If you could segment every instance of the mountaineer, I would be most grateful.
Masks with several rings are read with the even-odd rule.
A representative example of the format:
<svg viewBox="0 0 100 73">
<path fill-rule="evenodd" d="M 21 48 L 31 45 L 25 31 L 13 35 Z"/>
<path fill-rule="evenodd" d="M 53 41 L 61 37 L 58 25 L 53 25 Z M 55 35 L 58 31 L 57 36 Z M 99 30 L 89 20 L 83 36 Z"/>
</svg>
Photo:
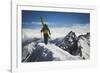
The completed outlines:
<svg viewBox="0 0 100 73">
<path fill-rule="evenodd" d="M 49 28 L 48 27 L 44 22 L 42 17 L 40 17 L 41 22 L 42 26 L 41 33 L 43 33 L 44 41 L 44 42 L 47 46 L 48 42 L 48 38 L 49 39 L 51 34 Z M 42 37 L 42 36 L 41 35 L 41 37 Z"/>
<path fill-rule="evenodd" d="M 44 24 L 41 30 L 41 33 L 43 33 L 44 41 L 44 42 L 47 46 L 48 42 L 48 38 L 49 39 L 51 34 L 49 29 L 47 25 L 45 24 Z"/>
</svg>

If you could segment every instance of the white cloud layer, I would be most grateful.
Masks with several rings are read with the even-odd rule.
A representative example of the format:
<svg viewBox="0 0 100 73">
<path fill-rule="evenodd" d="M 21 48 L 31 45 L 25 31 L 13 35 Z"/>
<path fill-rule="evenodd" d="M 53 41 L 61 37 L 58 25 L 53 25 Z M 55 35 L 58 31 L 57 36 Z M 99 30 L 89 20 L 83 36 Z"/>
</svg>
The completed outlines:
<svg viewBox="0 0 100 73">
<path fill-rule="evenodd" d="M 87 24 L 84 26 L 80 26 L 77 24 L 76 26 L 68 27 L 60 27 L 62 28 L 58 27 L 60 28 L 54 27 L 55 28 L 50 28 L 51 34 L 51 39 L 62 37 L 66 36 L 70 31 L 71 31 L 75 32 L 77 36 L 83 34 L 88 33 L 86 32 L 90 32 L 90 29 L 89 24 Z M 39 38 L 43 38 L 43 36 L 42 36 L 40 31 L 41 29 L 42 28 L 38 29 L 33 30 L 35 29 L 27 29 L 23 28 L 22 31 L 22 39 L 27 39 L 36 37 Z"/>
</svg>

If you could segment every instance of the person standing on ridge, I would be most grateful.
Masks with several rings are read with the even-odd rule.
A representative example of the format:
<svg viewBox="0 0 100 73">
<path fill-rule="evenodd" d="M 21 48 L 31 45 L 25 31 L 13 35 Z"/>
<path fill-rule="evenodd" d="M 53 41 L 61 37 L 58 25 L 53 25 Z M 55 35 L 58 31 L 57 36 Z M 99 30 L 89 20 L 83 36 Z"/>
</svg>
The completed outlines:
<svg viewBox="0 0 100 73">
<path fill-rule="evenodd" d="M 47 44 L 48 44 L 48 39 L 51 37 L 48 35 L 51 35 L 50 31 L 47 25 L 45 24 L 44 24 L 41 30 L 41 33 L 43 33 L 44 39 L 44 43 Z"/>
<path fill-rule="evenodd" d="M 44 42 L 47 46 L 48 42 L 48 38 L 49 39 L 51 34 L 49 29 L 47 25 L 45 24 L 44 23 L 42 18 L 41 17 L 42 26 L 43 26 L 41 30 L 41 33 L 43 33 L 44 41 Z"/>
</svg>

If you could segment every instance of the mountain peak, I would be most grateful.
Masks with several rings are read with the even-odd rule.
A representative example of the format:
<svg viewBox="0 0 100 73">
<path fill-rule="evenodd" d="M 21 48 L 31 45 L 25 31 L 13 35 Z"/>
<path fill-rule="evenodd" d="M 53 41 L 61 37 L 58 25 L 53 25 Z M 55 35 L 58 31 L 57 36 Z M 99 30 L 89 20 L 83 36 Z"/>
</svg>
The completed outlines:
<svg viewBox="0 0 100 73">
<path fill-rule="evenodd" d="M 70 31 L 67 36 L 72 37 L 76 37 L 76 36 L 75 32 L 71 31 Z"/>
</svg>

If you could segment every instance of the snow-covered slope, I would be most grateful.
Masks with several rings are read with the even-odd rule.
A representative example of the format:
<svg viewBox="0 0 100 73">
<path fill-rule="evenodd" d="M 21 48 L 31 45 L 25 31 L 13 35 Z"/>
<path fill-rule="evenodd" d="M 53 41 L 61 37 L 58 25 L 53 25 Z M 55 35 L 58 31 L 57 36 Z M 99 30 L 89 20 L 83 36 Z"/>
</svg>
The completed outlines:
<svg viewBox="0 0 100 73">
<path fill-rule="evenodd" d="M 66 51 L 70 53 L 70 54 L 75 56 L 80 55 L 81 56 L 82 54 L 83 59 L 89 59 L 90 55 L 90 33 L 87 33 L 83 35 L 79 35 L 78 38 L 75 33 L 76 32 L 70 31 L 65 37 L 59 40 L 60 39 L 57 39 L 53 41 L 57 46 Z M 56 41 L 56 42 L 55 43 L 55 41 Z"/>
<path fill-rule="evenodd" d="M 89 59 L 90 57 L 90 43 L 89 39 L 85 38 L 87 37 L 81 36 L 80 35 L 78 42 L 78 47 L 81 47 L 82 55 L 84 58 L 85 59 Z M 85 36 L 89 36 L 87 35 L 89 34 L 85 35 Z"/>
<path fill-rule="evenodd" d="M 25 60 L 27 56 L 31 55 L 34 49 L 35 51 L 36 47 L 35 49 L 35 44 L 36 43 L 32 42 L 31 43 L 27 45 L 22 48 L 22 60 Z"/>
<path fill-rule="evenodd" d="M 75 60 L 81 58 L 78 56 L 73 56 L 67 52 L 56 46 L 57 45 L 51 44 L 46 45 L 43 43 L 39 43 L 39 45 L 45 47 L 43 48 L 48 48 L 48 50 L 50 50 L 53 54 L 54 61 L 55 60 L 63 60 L 61 61 L 68 60 Z"/>
<path fill-rule="evenodd" d="M 59 47 L 73 55 L 77 55 L 78 54 L 77 51 L 78 48 L 77 43 L 77 39 L 78 39 L 75 33 L 76 32 L 70 31 L 60 42 L 60 44 L 59 42 L 58 44 L 59 40 L 56 45 L 59 46 Z"/>
<path fill-rule="evenodd" d="M 89 59 L 90 57 L 90 33 L 84 34 L 77 36 L 76 37 L 76 32 L 70 31 L 69 33 L 62 37 L 54 39 L 50 39 L 48 44 L 46 46 L 44 43 L 42 38 L 30 37 L 32 38 L 28 37 L 27 40 L 24 36 L 24 39 L 22 41 L 22 62 L 31 62 L 46 61 L 59 61 L 70 60 L 74 60 Z M 82 53 L 82 57 L 81 55 Z"/>
<path fill-rule="evenodd" d="M 24 58 L 23 62 L 30 62 L 43 61 L 59 61 L 72 60 L 77 60 L 82 59 L 82 58 L 78 56 L 74 56 L 69 53 L 68 52 L 63 50 L 57 46 L 53 44 L 50 44 L 50 43 L 47 45 L 46 45 L 43 43 L 38 43 L 36 47 L 35 45 L 36 48 L 34 48 L 34 44 L 32 42 L 30 45 L 26 46 L 25 47 L 29 53 L 27 57 L 26 55 L 26 58 Z"/>
</svg>

